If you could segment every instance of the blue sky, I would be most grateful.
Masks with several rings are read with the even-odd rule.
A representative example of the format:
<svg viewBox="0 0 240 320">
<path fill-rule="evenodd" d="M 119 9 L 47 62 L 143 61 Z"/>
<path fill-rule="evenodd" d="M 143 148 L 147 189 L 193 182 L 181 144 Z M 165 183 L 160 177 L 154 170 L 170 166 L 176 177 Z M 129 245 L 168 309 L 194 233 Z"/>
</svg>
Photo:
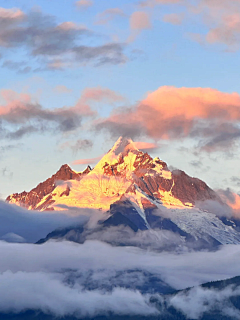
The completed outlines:
<svg viewBox="0 0 240 320">
<path fill-rule="evenodd" d="M 80 159 L 94 158 L 109 150 L 118 135 L 131 135 L 134 140 L 155 143 L 157 148 L 148 151 L 151 155 L 160 157 L 170 165 L 184 170 L 189 174 L 203 179 L 213 188 L 231 188 L 236 192 L 240 192 L 239 144 L 240 128 L 239 48 L 240 40 L 240 1 L 215 0 L 211 2 L 204 0 L 151 0 L 143 1 L 105 0 L 55 1 L 0 0 L 0 65 L 1 69 L 0 86 L 0 176 L 0 192 L 2 199 L 11 193 L 29 190 L 58 170 L 61 165 Z M 172 113 L 168 113 L 169 107 L 173 108 L 171 100 L 159 87 L 175 88 L 169 93 L 178 99 Z M 210 88 L 210 91 L 197 92 L 195 88 Z M 84 170 L 84 165 L 73 166 L 75 170 Z M 180 94 L 182 86 L 190 89 Z M 152 99 L 150 93 L 158 92 Z"/>
</svg>

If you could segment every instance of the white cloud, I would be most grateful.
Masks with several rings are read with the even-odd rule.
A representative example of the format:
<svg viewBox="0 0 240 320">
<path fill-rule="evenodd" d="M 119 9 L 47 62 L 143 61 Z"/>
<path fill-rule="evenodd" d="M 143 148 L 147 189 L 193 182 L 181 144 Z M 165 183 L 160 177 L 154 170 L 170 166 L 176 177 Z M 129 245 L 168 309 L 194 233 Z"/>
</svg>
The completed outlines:
<svg viewBox="0 0 240 320">
<path fill-rule="evenodd" d="M 240 296 L 240 288 L 233 288 L 232 286 L 228 286 L 222 290 L 217 290 L 198 287 L 190 289 L 188 292 L 182 292 L 176 295 L 170 299 L 168 303 L 173 306 L 177 309 L 182 311 L 188 318 L 194 319 L 198 319 L 206 312 L 210 312 L 214 310 L 222 311 L 223 315 L 231 316 L 236 319 L 240 319 L 240 312 L 228 301 L 229 297 L 236 296 Z"/>
<path fill-rule="evenodd" d="M 97 314 L 106 314 L 110 312 L 115 312 L 121 315 L 127 314 L 128 315 L 149 315 L 159 313 L 154 307 L 149 305 L 149 295 L 143 295 L 139 292 L 135 292 L 130 290 L 119 288 L 114 289 L 112 293 L 103 293 L 98 290 L 84 291 L 81 287 L 77 286 L 70 287 L 63 283 L 61 277 L 55 274 L 49 274 L 41 272 L 32 273 L 20 272 L 13 273 L 9 270 L 0 275 L 1 286 L 0 291 L 1 298 L 0 303 L 0 312 L 11 312 L 18 313 L 27 309 L 36 310 L 41 310 L 45 313 L 60 316 L 70 315 L 85 316 L 93 316 Z"/>
<path fill-rule="evenodd" d="M 23 240 L 25 239 L 26 242 L 35 242 L 44 237 L 49 233 L 56 229 L 74 225 L 81 225 L 89 220 L 89 218 L 95 214 L 95 211 L 86 209 L 83 210 L 74 208 L 65 208 L 69 211 L 53 212 L 43 212 L 29 211 L 17 206 L 13 205 L 0 201 L 0 239 L 13 242 L 13 233 L 16 241 L 16 237 Z M 10 238 L 9 234 L 12 235 Z"/>
<path fill-rule="evenodd" d="M 51 241 L 43 245 L 23 244 L 16 244 L 0 242 L 1 261 L 0 268 L 0 273 L 9 270 L 15 272 L 19 271 L 38 272 L 44 270 L 47 272 L 54 272 L 68 269 L 81 270 L 81 272 L 104 270 L 127 270 L 139 269 L 148 271 L 162 277 L 168 284 L 178 289 L 189 287 L 213 280 L 225 279 L 239 274 L 240 254 L 240 246 L 236 245 L 229 245 L 223 246 L 221 250 L 214 252 L 190 252 L 179 254 L 163 252 L 159 253 L 144 250 L 132 247 L 116 247 L 97 241 L 86 241 L 83 245 L 69 242 L 53 242 Z"/>
<path fill-rule="evenodd" d="M 91 0 L 78 0 L 80 1 L 76 1 L 76 3 L 75 3 L 77 7 L 86 9 L 87 8 L 91 7 L 93 5 L 93 1 Z"/>
<path fill-rule="evenodd" d="M 1 241 L 0 246 L 1 257 L 0 272 L 0 294 L 2 298 L 0 302 L 0 312 L 13 311 L 17 312 L 28 309 L 39 309 L 46 313 L 56 314 L 60 316 L 65 315 L 77 314 L 93 316 L 100 313 L 113 312 L 120 314 L 136 314 L 147 315 L 157 313 L 155 305 L 150 303 L 150 293 L 137 291 L 133 283 L 143 283 L 150 280 L 146 276 L 147 272 L 156 279 L 161 280 L 178 289 L 187 287 L 214 280 L 223 279 L 239 275 L 240 253 L 240 246 L 229 245 L 223 246 L 221 250 L 214 252 L 191 252 L 179 254 L 169 253 L 158 253 L 131 247 L 116 247 L 97 241 L 87 241 L 82 245 L 69 242 L 49 242 L 43 245 L 23 244 L 16 244 L 8 243 Z M 176 296 L 167 302 L 193 318 L 199 315 L 206 299 L 213 299 L 211 303 L 225 301 L 230 295 L 236 295 L 238 291 L 228 289 L 216 295 L 214 290 L 195 289 L 191 293 L 190 305 L 187 301 L 188 297 L 180 295 Z M 237 311 L 229 307 L 228 312 L 233 313 Z M 161 297 L 156 293 L 156 298 L 161 301 Z M 134 274 L 129 272 L 134 270 Z M 198 308 L 193 307 L 198 304 Z M 190 308 L 191 304 L 194 309 Z"/>
</svg>

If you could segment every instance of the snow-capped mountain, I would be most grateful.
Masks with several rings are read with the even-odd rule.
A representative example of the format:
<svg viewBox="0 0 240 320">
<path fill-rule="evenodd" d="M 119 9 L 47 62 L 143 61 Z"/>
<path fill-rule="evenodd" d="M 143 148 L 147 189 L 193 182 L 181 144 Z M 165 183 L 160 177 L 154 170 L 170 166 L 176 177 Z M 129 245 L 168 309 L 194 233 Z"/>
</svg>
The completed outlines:
<svg viewBox="0 0 240 320">
<path fill-rule="evenodd" d="M 211 212 L 204 212 L 196 206 L 197 202 L 210 200 L 221 202 L 217 194 L 202 181 L 191 177 L 181 170 L 170 171 L 166 163 L 158 158 L 152 158 L 149 154 L 138 150 L 132 140 L 120 137 L 109 152 L 103 157 L 93 169 L 89 167 L 82 172 L 75 172 L 67 165 L 62 166 L 56 174 L 29 192 L 11 195 L 7 198 L 8 202 L 31 209 L 44 211 L 49 210 L 60 210 L 67 207 L 93 208 L 108 212 L 109 216 L 106 225 L 115 225 L 119 224 L 128 225 L 132 230 L 163 229 L 176 232 L 183 237 L 189 237 L 194 241 L 200 239 L 208 243 L 213 242 L 217 244 L 230 243 L 240 243 L 240 235 L 236 228 L 235 222 L 221 219 Z"/>
<path fill-rule="evenodd" d="M 58 172 L 29 192 L 23 192 L 19 194 L 13 194 L 8 197 L 7 201 L 30 209 L 43 210 L 59 210 L 58 204 L 62 204 L 71 206 L 96 208 L 104 210 L 108 210 L 111 204 L 123 198 L 123 196 L 141 208 L 151 205 L 155 205 L 154 201 L 158 201 L 166 206 L 189 207 L 194 206 L 195 202 L 200 200 L 217 199 L 216 193 L 207 186 L 203 181 L 189 176 L 182 171 L 178 170 L 170 171 L 166 163 L 157 158 L 154 159 L 148 154 L 138 150 L 135 146 L 132 140 L 128 139 L 119 138 L 113 147 L 99 162 L 92 171 L 89 165 L 86 170 L 82 172 L 75 172 L 67 165 L 63 165 Z"/>
</svg>

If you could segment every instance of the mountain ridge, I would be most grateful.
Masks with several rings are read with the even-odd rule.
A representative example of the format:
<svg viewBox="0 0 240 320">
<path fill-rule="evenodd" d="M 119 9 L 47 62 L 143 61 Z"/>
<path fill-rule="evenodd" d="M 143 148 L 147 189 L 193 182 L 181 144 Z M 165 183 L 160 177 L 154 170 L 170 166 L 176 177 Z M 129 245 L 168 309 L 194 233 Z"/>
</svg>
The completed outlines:
<svg viewBox="0 0 240 320">
<path fill-rule="evenodd" d="M 7 202 L 16 204 L 20 206 L 24 207 L 30 210 L 42 210 L 38 206 L 38 204 L 44 197 L 52 192 L 57 186 L 57 181 L 66 181 L 74 179 L 80 180 L 82 176 L 88 173 L 92 170 L 89 165 L 84 171 L 80 172 L 76 172 L 70 168 L 71 167 L 67 164 L 62 165 L 58 171 L 49 178 L 39 184 L 28 192 L 24 191 L 20 193 L 16 193 L 8 196 L 6 199 Z"/>
<path fill-rule="evenodd" d="M 89 166 L 83 172 L 77 173 L 67 165 L 62 166 L 57 173 L 28 193 L 12 195 L 7 198 L 7 202 L 17 204 L 31 210 L 48 211 L 59 211 L 74 208 L 96 209 L 101 221 L 101 213 L 107 213 L 108 221 L 98 224 L 94 230 L 87 230 L 87 225 L 80 229 L 75 227 L 60 231 L 54 231 L 41 241 L 45 242 L 51 239 L 64 239 L 83 243 L 89 236 L 93 238 L 99 236 L 99 232 L 103 234 L 110 228 L 120 226 L 135 233 L 154 230 L 162 230 L 169 231 L 177 235 L 178 243 L 176 245 L 184 245 L 187 241 L 193 246 L 204 248 L 226 244 L 235 244 L 240 243 L 239 223 L 231 219 L 219 217 L 210 211 L 201 209 L 197 204 L 206 201 L 214 201 L 221 205 L 224 205 L 216 192 L 210 188 L 207 184 L 199 179 L 188 176 L 184 171 L 178 170 L 170 171 L 166 163 L 158 158 L 152 158 L 149 154 L 138 149 L 132 140 L 120 137 L 114 145 L 102 158 L 92 170 Z M 122 243 L 117 239 L 109 239 L 115 243 Z M 130 237 L 135 237 L 131 232 Z"/>
<path fill-rule="evenodd" d="M 93 170 L 88 166 L 82 173 L 78 173 L 73 170 L 67 165 L 63 165 L 57 173 L 33 189 L 28 193 L 25 191 L 19 194 L 14 194 L 7 197 L 6 202 L 13 203 L 34 210 L 60 210 L 56 205 L 62 204 L 83 207 L 95 207 L 99 209 L 107 210 L 114 201 L 118 201 L 124 196 L 131 198 L 135 198 L 135 202 L 142 207 L 144 203 L 155 204 L 150 199 L 154 199 L 161 202 L 167 206 L 194 206 L 196 201 L 213 200 L 219 199 L 217 195 L 213 190 L 208 187 L 206 183 L 198 179 L 188 176 L 184 171 L 178 170 L 170 171 L 166 163 L 158 158 L 153 158 L 148 154 L 137 149 L 132 140 L 120 137 L 109 152 L 105 154 Z M 136 194 L 140 191 L 142 200 L 137 199 Z M 58 185 L 56 185 L 58 180 L 66 182 Z M 88 190 L 88 195 L 84 192 L 84 188 Z M 93 185 L 96 190 L 89 190 Z"/>
</svg>

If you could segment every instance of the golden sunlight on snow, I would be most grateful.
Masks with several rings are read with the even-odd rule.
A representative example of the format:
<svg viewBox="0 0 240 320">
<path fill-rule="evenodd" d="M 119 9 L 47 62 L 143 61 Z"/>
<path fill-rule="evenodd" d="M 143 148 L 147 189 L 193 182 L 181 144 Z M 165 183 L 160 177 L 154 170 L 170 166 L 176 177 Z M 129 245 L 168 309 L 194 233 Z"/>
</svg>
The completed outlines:
<svg viewBox="0 0 240 320">
<path fill-rule="evenodd" d="M 56 211 L 64 210 L 68 207 L 93 208 L 106 211 L 110 209 L 110 205 L 124 197 L 130 201 L 136 208 L 139 214 L 145 219 L 144 209 L 142 203 L 143 198 L 154 206 L 161 204 L 167 207 L 191 207 L 193 203 L 183 203 L 178 199 L 173 196 L 172 191 L 174 184 L 172 173 L 162 161 L 158 158 L 153 159 L 148 155 L 138 150 L 136 146 L 132 140 L 120 137 L 109 152 L 105 154 L 93 169 L 86 174 L 81 176 L 80 180 L 76 179 L 61 182 L 51 193 L 46 195 L 37 205 L 36 209 L 42 211 L 54 209 Z M 150 183 L 148 188 L 144 179 L 149 176 L 160 177 L 167 181 L 167 185 L 171 184 L 171 189 L 168 191 L 162 189 L 156 184 L 153 191 L 156 196 L 157 205 L 151 197 L 147 194 L 152 187 Z M 143 185 L 143 189 L 139 188 L 136 182 L 136 177 L 140 180 Z M 136 172 L 139 172 L 139 167 L 144 172 L 142 176 L 138 176 Z M 20 204 L 11 198 L 11 203 Z"/>
</svg>

